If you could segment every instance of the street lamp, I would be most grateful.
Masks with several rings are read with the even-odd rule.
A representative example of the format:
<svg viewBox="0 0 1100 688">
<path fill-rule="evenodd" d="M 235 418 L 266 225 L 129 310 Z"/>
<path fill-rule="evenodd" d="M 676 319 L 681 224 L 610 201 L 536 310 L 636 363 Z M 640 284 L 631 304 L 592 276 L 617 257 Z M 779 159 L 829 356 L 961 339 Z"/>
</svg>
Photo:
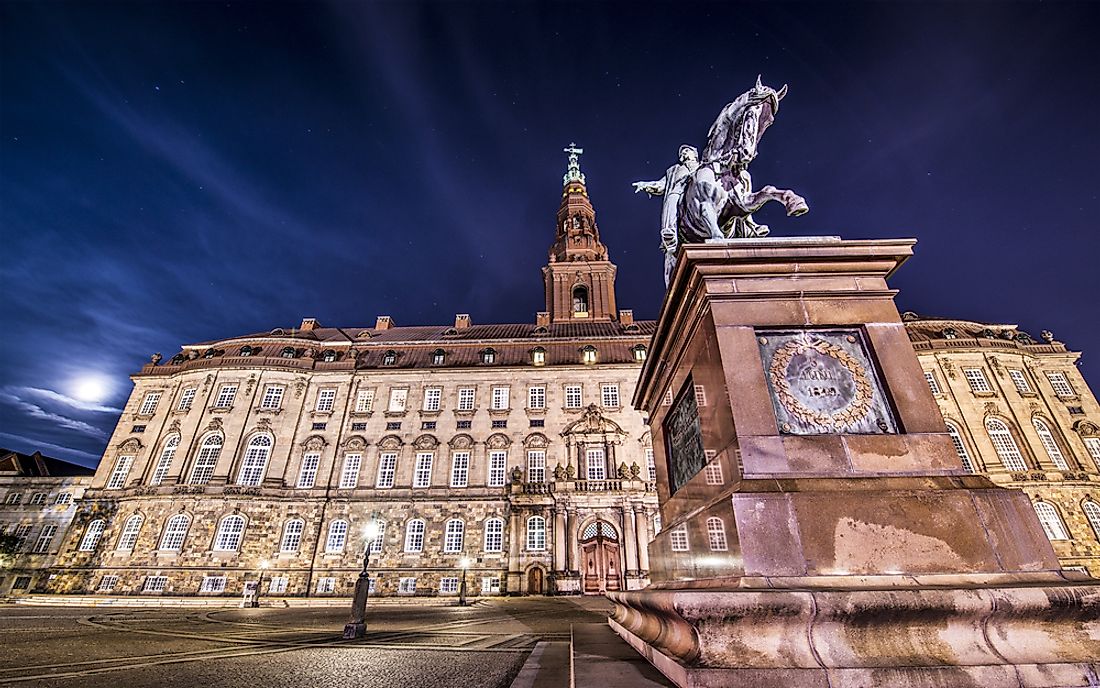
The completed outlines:
<svg viewBox="0 0 1100 688">
<path fill-rule="evenodd" d="M 250 606 L 257 609 L 260 605 L 259 602 L 264 579 L 264 574 L 270 565 L 268 560 L 262 560 L 260 563 L 260 568 L 259 577 L 256 588 L 254 592 Z"/>
<path fill-rule="evenodd" d="M 462 569 L 462 576 L 460 588 L 459 606 L 466 606 L 467 577 L 467 573 L 470 563 L 469 558 L 463 557 L 460 562 Z"/>
<path fill-rule="evenodd" d="M 343 639 L 354 639 L 364 637 L 366 628 L 365 617 L 369 591 L 369 577 L 368 568 L 371 551 L 376 540 L 380 536 L 377 514 L 372 514 L 371 518 L 364 530 L 366 545 L 363 562 L 363 568 L 358 577 L 355 585 L 352 608 L 348 623 L 344 626 Z"/>
</svg>

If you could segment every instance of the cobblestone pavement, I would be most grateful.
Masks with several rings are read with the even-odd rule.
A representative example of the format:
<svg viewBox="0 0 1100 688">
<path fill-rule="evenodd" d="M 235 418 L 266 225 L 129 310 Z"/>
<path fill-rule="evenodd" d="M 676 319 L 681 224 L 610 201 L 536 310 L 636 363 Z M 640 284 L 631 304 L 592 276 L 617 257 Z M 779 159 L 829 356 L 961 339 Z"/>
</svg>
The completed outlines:
<svg viewBox="0 0 1100 688">
<path fill-rule="evenodd" d="M 571 623 L 602 622 L 610 605 L 601 598 L 525 598 L 482 601 L 466 608 L 371 602 L 365 639 L 344 642 L 340 637 L 347 613 L 343 608 L 238 609 L 199 610 L 180 608 L 144 609 L 0 606 L 0 633 L 5 647 L 0 668 L 0 685 L 85 687 L 98 686 L 145 686 L 217 688 L 222 686 L 299 687 L 319 688 L 357 686 L 385 688 L 486 687 L 508 687 L 532 648 L 541 640 L 568 640 Z"/>
</svg>

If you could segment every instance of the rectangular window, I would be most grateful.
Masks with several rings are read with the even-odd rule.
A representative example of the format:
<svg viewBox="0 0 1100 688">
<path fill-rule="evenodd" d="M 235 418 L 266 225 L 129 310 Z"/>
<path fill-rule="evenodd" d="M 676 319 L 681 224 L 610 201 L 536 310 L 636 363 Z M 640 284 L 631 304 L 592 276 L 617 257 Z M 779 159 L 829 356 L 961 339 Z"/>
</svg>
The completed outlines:
<svg viewBox="0 0 1100 688">
<path fill-rule="evenodd" d="M 460 420 L 456 422 L 456 429 L 461 430 L 468 430 L 472 428 L 472 421 L 466 420 Z"/>
<path fill-rule="evenodd" d="M 402 413 L 406 411 L 408 392 L 408 388 L 393 388 L 390 392 L 389 404 L 387 410 L 392 413 Z"/>
<path fill-rule="evenodd" d="M 45 503 L 46 499 L 46 493 L 35 493 L 32 497 L 30 504 L 33 505 L 41 505 Z"/>
<path fill-rule="evenodd" d="M 475 388 L 471 387 L 464 387 L 458 389 L 458 406 L 457 410 L 462 411 L 470 411 L 474 410 L 475 398 Z"/>
<path fill-rule="evenodd" d="M 285 387 L 281 385 L 268 385 L 265 388 L 260 407 L 262 409 L 279 409 L 283 398 Z"/>
<path fill-rule="evenodd" d="M 402 577 L 399 581 L 398 593 L 401 594 L 410 595 L 415 594 L 416 588 L 416 577 Z"/>
<path fill-rule="evenodd" d="M 450 483 L 450 487 L 467 487 L 469 470 L 470 452 L 464 451 L 452 453 L 452 467 Z"/>
<path fill-rule="evenodd" d="M 1017 369 L 1009 369 L 1009 375 L 1017 390 L 1021 394 L 1031 394 L 1032 390 L 1023 370 Z"/>
<path fill-rule="evenodd" d="M 71 493 L 64 492 L 58 494 L 55 501 L 55 505 L 67 505 L 71 503 L 72 499 Z"/>
<path fill-rule="evenodd" d="M 588 448 L 586 451 L 587 480 L 597 481 L 606 479 L 606 464 L 604 448 Z"/>
<path fill-rule="evenodd" d="M 721 465 L 718 461 L 712 461 L 704 467 L 704 476 L 705 484 L 710 485 L 721 485 L 723 482 L 723 473 Z"/>
<path fill-rule="evenodd" d="M 217 395 L 214 406 L 217 408 L 228 408 L 232 406 L 237 390 L 237 384 L 227 384 L 221 386 Z"/>
<path fill-rule="evenodd" d="M 277 594 L 282 594 L 286 592 L 288 585 L 288 577 L 277 576 L 270 579 L 268 593 Z"/>
<path fill-rule="evenodd" d="M 12 532 L 12 534 L 16 539 L 15 550 L 22 550 L 33 526 L 29 524 L 17 525 Z"/>
<path fill-rule="evenodd" d="M 497 386 L 492 388 L 491 408 L 494 410 L 505 410 L 509 408 L 509 387 Z"/>
<path fill-rule="evenodd" d="M 541 428 L 545 427 L 545 419 L 530 419 L 529 424 L 530 428 Z"/>
<path fill-rule="evenodd" d="M 542 410 L 546 408 L 546 389 L 543 385 L 536 387 L 530 387 L 528 390 L 528 408 L 532 410 Z"/>
<path fill-rule="evenodd" d="M 316 592 L 322 594 L 330 594 L 334 592 L 336 579 L 333 577 L 322 577 L 317 580 Z"/>
<path fill-rule="evenodd" d="M 200 593 L 211 593 L 216 594 L 224 592 L 226 587 L 226 576 L 204 576 L 200 588 Z"/>
<path fill-rule="evenodd" d="M 436 421 L 425 421 L 421 423 L 421 430 L 436 430 Z"/>
<path fill-rule="evenodd" d="M 133 425 L 131 431 L 133 433 L 143 433 L 146 429 L 147 426 L 143 424 L 139 425 Z"/>
<path fill-rule="evenodd" d="M 652 447 L 646 447 L 644 451 L 649 479 L 650 481 L 657 479 L 654 454 Z"/>
<path fill-rule="evenodd" d="M 689 551 L 689 546 L 687 528 L 686 524 L 670 531 L 670 544 L 672 552 L 684 552 Z"/>
<path fill-rule="evenodd" d="M 118 489 L 123 488 L 127 477 L 134 460 L 135 456 L 121 456 L 117 461 L 107 484 L 105 488 L 112 489 Z"/>
<path fill-rule="evenodd" d="M 318 412 L 330 412 L 334 409 L 334 405 L 337 389 L 328 388 L 319 390 L 317 398 L 315 410 Z"/>
<path fill-rule="evenodd" d="M 546 452 L 543 450 L 529 450 L 527 453 L 528 464 L 527 477 L 527 482 L 538 483 L 545 482 L 546 476 Z"/>
<path fill-rule="evenodd" d="M 312 430 L 319 431 L 324 431 L 327 427 L 327 422 L 316 422 L 312 424 Z"/>
<path fill-rule="evenodd" d="M 1075 397 L 1076 395 L 1073 389 L 1070 385 L 1066 376 L 1063 372 L 1045 372 L 1046 376 L 1052 387 L 1055 393 L 1058 397 L 1065 398 Z"/>
<path fill-rule="evenodd" d="M 367 427 L 367 423 L 363 422 L 353 422 L 351 425 L 351 429 L 353 432 L 366 431 Z"/>
<path fill-rule="evenodd" d="M 144 592 L 163 592 L 166 588 L 167 580 L 167 576 L 146 576 L 142 590 Z"/>
<path fill-rule="evenodd" d="M 442 387 L 429 387 L 425 389 L 424 396 L 423 410 L 432 412 L 441 410 Z"/>
<path fill-rule="evenodd" d="M 935 376 L 933 372 L 929 371 L 924 371 L 924 377 L 932 393 L 938 395 L 942 393 Z"/>
<path fill-rule="evenodd" d="M 963 368 L 963 373 L 972 392 L 979 393 L 988 393 L 992 391 L 983 369 L 979 368 Z"/>
<path fill-rule="evenodd" d="M 358 453 L 345 454 L 344 464 L 340 479 L 339 486 L 342 489 L 351 489 L 357 486 L 362 459 L 362 454 Z"/>
<path fill-rule="evenodd" d="M 447 577 L 441 578 L 439 590 L 440 594 L 457 594 L 459 585 L 459 579 L 456 577 Z"/>
<path fill-rule="evenodd" d="M 360 389 L 357 393 L 355 405 L 355 413 L 368 413 L 372 411 L 374 398 L 374 389 L 368 389 L 364 390 Z"/>
<path fill-rule="evenodd" d="M 433 454 L 429 452 L 422 452 L 416 454 L 416 460 L 413 483 L 413 488 L 426 488 L 430 486 L 432 469 Z"/>
<path fill-rule="evenodd" d="M 57 529 L 57 525 L 49 524 L 43 527 L 32 551 L 38 554 L 48 553 L 51 544 Z"/>
<path fill-rule="evenodd" d="M 381 453 L 379 460 L 379 466 L 376 484 L 376 488 L 392 488 L 394 484 L 396 468 L 397 453 Z"/>
<path fill-rule="evenodd" d="M 491 428 L 496 429 L 502 429 L 507 427 L 507 420 L 502 419 L 500 420 L 491 420 Z"/>
<path fill-rule="evenodd" d="M 574 409 L 581 408 L 582 404 L 582 387 L 579 385 L 569 385 L 565 387 L 565 408 Z"/>
<path fill-rule="evenodd" d="M 719 518 L 713 517 L 707 519 L 708 544 L 711 551 L 728 551 L 728 546 L 723 521 Z"/>
<path fill-rule="evenodd" d="M 5 503 L 9 505 L 18 505 L 22 503 L 23 496 L 22 493 L 9 493 L 6 498 Z"/>
<path fill-rule="evenodd" d="M 113 591 L 117 584 L 119 579 L 118 575 L 103 575 L 101 578 L 97 587 L 97 592 L 108 592 Z"/>
<path fill-rule="evenodd" d="M 162 393 L 158 391 L 156 392 L 150 392 L 145 395 L 139 410 L 139 415 L 150 415 L 154 414 Z"/>
<path fill-rule="evenodd" d="M 183 390 L 181 394 L 177 408 L 177 410 L 184 411 L 189 410 L 193 403 L 194 398 L 196 394 L 197 388 L 193 387 L 188 387 Z"/>
<path fill-rule="evenodd" d="M 505 485 L 505 478 L 507 458 L 507 453 L 504 451 L 491 451 L 489 455 L 488 486 L 493 487 L 499 487 Z"/>
<path fill-rule="evenodd" d="M 311 452 L 304 455 L 300 471 L 297 488 L 311 488 L 315 486 L 317 473 L 319 465 L 320 453 L 315 452 Z"/>
<path fill-rule="evenodd" d="M 1094 462 L 1098 470 L 1100 470 L 1100 438 L 1096 437 L 1085 437 L 1083 441 L 1089 455 Z"/>
<path fill-rule="evenodd" d="M 481 593 L 484 595 L 498 595 L 501 591 L 501 582 L 499 577 L 483 577 L 481 581 Z"/>
<path fill-rule="evenodd" d="M 603 406 L 609 408 L 617 408 L 621 406 L 620 401 L 619 388 L 617 384 L 603 384 L 601 387 L 601 401 Z"/>
<path fill-rule="evenodd" d="M 401 429 L 401 422 L 386 422 L 386 431 L 395 431 Z"/>
</svg>

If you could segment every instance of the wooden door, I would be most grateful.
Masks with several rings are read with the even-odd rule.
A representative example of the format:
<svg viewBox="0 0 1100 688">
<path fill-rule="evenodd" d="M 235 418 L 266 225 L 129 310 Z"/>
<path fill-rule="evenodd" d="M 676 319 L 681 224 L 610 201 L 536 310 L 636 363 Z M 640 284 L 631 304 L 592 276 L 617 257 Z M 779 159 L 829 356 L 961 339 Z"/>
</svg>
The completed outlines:
<svg viewBox="0 0 1100 688">
<path fill-rule="evenodd" d="M 527 590 L 528 594 L 544 594 L 544 574 L 542 569 L 536 566 L 531 569 L 528 574 L 528 581 Z"/>
<path fill-rule="evenodd" d="M 584 594 L 602 594 L 607 591 L 616 591 L 621 589 L 621 576 L 619 562 L 619 548 L 616 542 L 610 541 L 602 536 L 598 536 L 582 544 L 582 553 L 584 564 Z"/>
</svg>

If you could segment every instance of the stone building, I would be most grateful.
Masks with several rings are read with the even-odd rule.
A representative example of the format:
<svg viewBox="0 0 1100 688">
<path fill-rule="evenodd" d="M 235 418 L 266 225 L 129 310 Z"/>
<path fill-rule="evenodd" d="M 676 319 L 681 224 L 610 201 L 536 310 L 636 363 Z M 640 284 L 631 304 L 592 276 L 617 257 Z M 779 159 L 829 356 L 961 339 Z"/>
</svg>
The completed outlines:
<svg viewBox="0 0 1100 688">
<path fill-rule="evenodd" d="M 240 594 L 244 583 L 263 575 L 265 595 L 350 594 L 367 546 L 364 527 L 372 520 L 384 525 L 369 561 L 377 594 L 457 594 L 466 567 L 470 594 L 580 593 L 644 587 L 648 582 L 647 545 L 659 523 L 645 419 L 629 405 L 654 322 L 635 322 L 630 310 L 616 310 L 614 266 L 600 237 L 575 151 L 570 156 L 553 245 L 543 272 L 546 308 L 533 323 L 477 325 L 464 313 L 445 326 L 398 327 L 388 315 L 365 327 L 326 327 L 308 318 L 300 326 L 186 346 L 166 362 L 157 357 L 132 377 L 134 389 L 100 463 L 51 589 L 111 593 Z"/>
<path fill-rule="evenodd" d="M 997 484 L 1021 489 L 1030 496 L 1040 521 L 1064 567 L 1084 571 L 1100 578 L 1100 407 L 1075 365 L 1081 354 L 1069 351 L 1046 331 L 1039 343 L 1013 325 L 991 325 L 967 321 L 921 318 L 909 312 L 903 318 L 930 387 L 938 403 L 964 466 L 987 475 Z"/>
<path fill-rule="evenodd" d="M 4 536 L 5 547 L 0 552 L 0 595 L 25 593 L 42 586 L 57 555 L 77 509 L 76 505 L 91 482 L 92 470 L 35 452 L 31 455 L 0 448 L 0 535 Z"/>
</svg>

